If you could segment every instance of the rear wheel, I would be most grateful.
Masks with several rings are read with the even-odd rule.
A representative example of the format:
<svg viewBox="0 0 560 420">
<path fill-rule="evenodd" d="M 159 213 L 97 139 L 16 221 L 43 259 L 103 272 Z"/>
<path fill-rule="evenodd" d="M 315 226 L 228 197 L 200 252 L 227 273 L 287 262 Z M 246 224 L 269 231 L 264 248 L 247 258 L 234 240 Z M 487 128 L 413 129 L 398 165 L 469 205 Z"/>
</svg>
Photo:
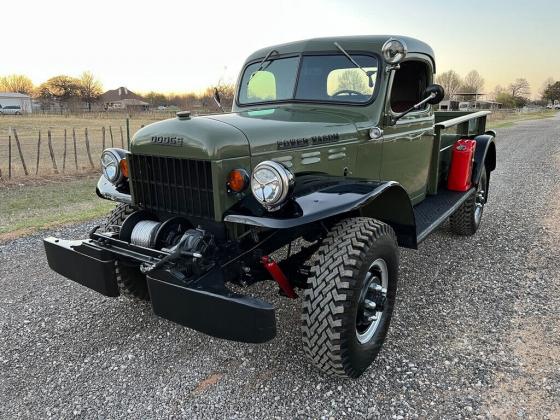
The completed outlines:
<svg viewBox="0 0 560 420">
<path fill-rule="evenodd" d="M 398 272 L 398 251 L 395 234 L 389 226 L 376 220 L 367 218 L 350 218 L 335 225 L 330 231 L 318 251 L 304 295 L 302 326 L 304 351 L 318 368 L 326 372 L 355 378 L 361 375 L 373 361 L 379 352 L 387 334 L 396 297 Z"/>
<path fill-rule="evenodd" d="M 127 263 L 123 261 L 115 261 L 115 271 L 120 293 L 126 296 L 142 300 L 149 300 L 149 294 L 145 275 L 140 270 L 138 264 Z M 119 204 L 109 215 L 105 225 L 105 230 L 110 231 L 118 230 L 124 221 L 131 213 L 135 211 L 131 206 L 124 204 Z"/>
<path fill-rule="evenodd" d="M 473 235 L 479 228 L 481 221 L 488 190 L 488 180 L 486 168 L 483 168 L 479 183 L 474 194 L 465 201 L 454 214 L 450 216 L 450 223 L 452 231 L 458 235 L 467 236 Z"/>
</svg>

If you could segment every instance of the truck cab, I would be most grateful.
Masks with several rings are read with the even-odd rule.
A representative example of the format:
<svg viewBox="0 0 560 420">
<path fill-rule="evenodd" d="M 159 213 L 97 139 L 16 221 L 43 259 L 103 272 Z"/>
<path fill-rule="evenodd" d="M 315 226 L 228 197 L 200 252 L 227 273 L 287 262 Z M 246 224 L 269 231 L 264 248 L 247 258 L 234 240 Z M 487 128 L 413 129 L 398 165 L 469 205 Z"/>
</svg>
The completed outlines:
<svg viewBox="0 0 560 420">
<path fill-rule="evenodd" d="M 75 241 L 47 237 L 44 242 L 50 267 L 66 277 L 108 296 L 124 294 L 150 301 L 156 315 L 216 337 L 247 342 L 266 342 L 276 335 L 274 307 L 268 302 L 232 291 L 227 285 L 247 286 L 263 280 L 275 280 L 282 295 L 288 298 L 302 297 L 302 336 L 305 352 L 320 369 L 330 373 L 357 377 L 372 363 L 385 339 L 395 302 L 398 274 L 398 247 L 415 248 L 448 218 L 454 233 L 471 236 L 478 230 L 487 198 L 490 175 L 496 164 L 495 133 L 485 129 L 487 112 L 434 112 L 434 107 L 444 98 L 443 88 L 432 83 L 436 69 L 434 53 L 426 43 L 404 36 L 354 36 L 305 40 L 264 48 L 250 55 L 239 74 L 232 111 L 198 117 L 184 110 L 175 118 L 148 125 L 134 135 L 129 150 L 109 148 L 100 156 L 103 173 L 97 185 L 98 196 L 119 203 L 104 225 L 93 230 L 87 239 Z M 276 261 L 275 253 L 284 248 L 285 257 Z"/>
</svg>

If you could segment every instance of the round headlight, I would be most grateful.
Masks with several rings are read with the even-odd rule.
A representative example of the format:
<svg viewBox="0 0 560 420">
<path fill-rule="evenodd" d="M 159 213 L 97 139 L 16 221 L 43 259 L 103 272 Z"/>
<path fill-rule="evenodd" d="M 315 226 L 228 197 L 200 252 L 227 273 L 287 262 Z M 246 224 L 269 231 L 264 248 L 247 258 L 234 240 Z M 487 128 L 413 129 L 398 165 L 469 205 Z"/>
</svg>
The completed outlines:
<svg viewBox="0 0 560 420">
<path fill-rule="evenodd" d="M 265 161 L 258 164 L 253 171 L 251 179 L 251 189 L 253 194 L 259 203 L 265 207 L 269 211 L 274 211 L 279 209 L 286 200 L 294 182 L 293 174 L 280 163 L 272 161 Z"/>
<path fill-rule="evenodd" d="M 117 152 L 111 149 L 106 149 L 101 156 L 101 165 L 103 174 L 107 179 L 110 183 L 117 184 L 122 180 L 123 176 L 122 172 L 120 168 L 120 162 L 122 158 Z"/>
</svg>

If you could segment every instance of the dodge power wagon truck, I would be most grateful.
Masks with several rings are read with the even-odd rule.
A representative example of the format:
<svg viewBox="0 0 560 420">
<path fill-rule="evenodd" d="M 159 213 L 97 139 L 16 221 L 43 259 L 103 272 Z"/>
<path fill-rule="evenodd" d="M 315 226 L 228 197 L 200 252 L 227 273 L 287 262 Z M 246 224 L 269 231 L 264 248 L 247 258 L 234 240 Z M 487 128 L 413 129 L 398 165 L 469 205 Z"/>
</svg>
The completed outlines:
<svg viewBox="0 0 560 420">
<path fill-rule="evenodd" d="M 495 132 L 485 130 L 487 112 L 434 112 L 434 106 L 445 96 L 442 87 L 432 84 L 436 61 L 429 45 L 410 37 L 355 36 L 307 40 L 269 47 L 253 53 L 242 67 L 231 112 L 195 117 L 187 111 L 177 112 L 177 117 L 145 126 L 132 137 L 129 151 L 116 148 L 105 149 L 101 157 L 103 173 L 97 185 L 98 196 L 118 203 L 105 224 L 92 230 L 85 240 L 44 239 L 44 244 L 51 269 L 106 296 L 126 295 L 150 301 L 156 315 L 215 337 L 254 343 L 270 341 L 276 334 L 275 309 L 269 302 L 242 294 L 242 288 L 270 278 L 277 283 L 281 296 L 302 299 L 302 348 L 316 366 L 329 373 L 357 377 L 373 362 L 385 339 L 395 304 L 399 263 L 398 247 L 415 248 L 448 218 L 451 230 L 459 235 L 472 235 L 477 231 L 488 195 L 489 177 L 496 165 Z"/>
</svg>

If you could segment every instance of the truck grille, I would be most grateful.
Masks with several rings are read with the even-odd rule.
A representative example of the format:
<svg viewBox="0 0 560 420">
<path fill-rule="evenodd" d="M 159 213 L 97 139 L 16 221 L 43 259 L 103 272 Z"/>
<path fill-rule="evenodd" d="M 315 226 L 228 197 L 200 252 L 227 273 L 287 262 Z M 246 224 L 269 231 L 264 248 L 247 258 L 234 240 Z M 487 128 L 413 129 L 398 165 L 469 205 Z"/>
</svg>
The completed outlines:
<svg viewBox="0 0 560 420">
<path fill-rule="evenodd" d="M 129 177 L 131 185 L 133 203 L 138 206 L 153 211 L 160 211 L 204 218 L 214 218 L 214 209 L 211 164 L 207 161 L 132 154 L 129 158 Z"/>
</svg>

